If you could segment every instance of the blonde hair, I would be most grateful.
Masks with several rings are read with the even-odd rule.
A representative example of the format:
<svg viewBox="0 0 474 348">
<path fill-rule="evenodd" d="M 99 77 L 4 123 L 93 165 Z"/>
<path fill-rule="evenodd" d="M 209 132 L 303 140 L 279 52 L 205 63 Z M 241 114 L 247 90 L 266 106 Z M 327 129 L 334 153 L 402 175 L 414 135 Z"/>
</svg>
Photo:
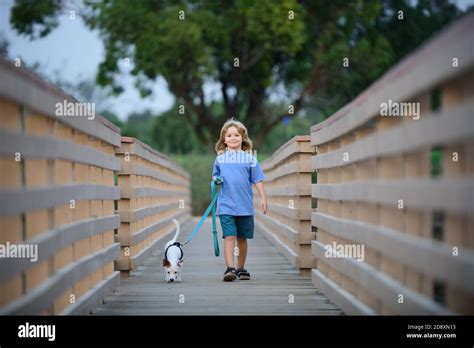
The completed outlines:
<svg viewBox="0 0 474 348">
<path fill-rule="evenodd" d="M 240 122 L 232 118 L 226 121 L 223 126 L 220 132 L 220 137 L 218 141 L 215 146 L 215 151 L 219 154 L 223 153 L 227 149 L 227 145 L 224 143 L 225 139 L 225 135 L 227 131 L 230 127 L 235 127 L 238 131 L 242 138 L 242 143 L 241 147 L 243 151 L 252 151 L 253 147 L 253 144 L 248 135 L 247 128 Z"/>
</svg>

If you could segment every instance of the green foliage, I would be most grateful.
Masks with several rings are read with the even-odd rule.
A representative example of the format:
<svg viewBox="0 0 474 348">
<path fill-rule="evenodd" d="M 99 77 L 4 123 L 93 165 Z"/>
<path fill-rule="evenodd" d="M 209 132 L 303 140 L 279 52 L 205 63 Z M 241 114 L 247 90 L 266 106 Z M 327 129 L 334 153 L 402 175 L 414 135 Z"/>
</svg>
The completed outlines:
<svg viewBox="0 0 474 348">
<path fill-rule="evenodd" d="M 280 146 L 289 140 L 296 135 L 302 135 L 309 134 L 309 129 L 313 124 L 308 117 L 296 117 L 288 120 L 287 123 L 281 123 L 273 128 L 270 132 L 264 143 L 257 149 L 258 155 L 258 160 L 261 161 L 260 153 L 264 153 L 270 154 L 277 150 Z"/>
<path fill-rule="evenodd" d="M 165 79 L 178 104 L 185 104 L 187 112 L 176 119 L 169 115 L 155 122 L 151 119 L 126 122 L 124 133 L 135 136 L 144 132 L 145 141 L 155 142 L 161 148 L 180 153 L 194 149 L 196 139 L 210 151 L 224 121 L 232 115 L 246 124 L 258 147 L 270 136 L 289 136 L 293 131 L 282 128 L 281 121 L 287 117 L 295 118 L 299 110 L 309 111 L 323 117 L 336 110 L 355 97 L 396 62 L 450 22 L 463 13 L 448 0 L 351 0 L 258 0 L 239 0 L 223 2 L 212 0 L 103 0 L 98 2 L 84 2 L 83 18 L 89 27 L 99 31 L 105 47 L 105 56 L 99 67 L 97 82 L 103 86 L 110 86 L 114 94 L 122 93 L 123 87 L 114 79 L 121 73 L 120 64 L 129 57 L 138 90 L 144 98 L 150 94 L 150 84 L 160 75 Z M 47 35 L 57 24 L 56 18 L 65 2 L 58 0 L 46 0 L 38 1 L 16 0 L 12 10 L 11 21 L 17 32 L 33 37 Z M 205 83 L 221 87 L 221 100 L 206 101 L 204 90 Z M 268 101 L 275 85 L 284 91 L 277 96 L 282 101 L 277 105 Z M 295 104 L 296 115 L 287 116 L 288 104 Z M 176 127 L 177 120 L 182 120 L 188 127 Z M 174 140 L 167 127 L 178 132 Z M 298 128 L 301 120 L 295 119 L 292 127 Z M 349 59 L 349 67 L 343 66 L 344 57 Z M 398 19 L 399 11 L 403 11 L 403 20 Z M 235 67 L 235 58 L 239 58 L 239 66 Z M 187 137 L 191 130 L 195 138 Z M 162 139 L 169 139 L 170 143 L 166 145 Z M 265 145 L 271 149 L 277 145 Z"/>
<path fill-rule="evenodd" d="M 106 110 L 101 113 L 101 115 L 104 117 L 109 121 L 118 127 L 121 128 L 124 126 L 124 122 L 119 119 L 115 114 L 107 110 Z"/>
<path fill-rule="evenodd" d="M 120 128 L 123 136 L 127 136 L 134 137 L 160 151 L 167 154 L 183 154 L 187 153 L 200 154 L 206 153 L 207 149 L 200 143 L 191 127 L 183 119 L 183 115 L 179 115 L 177 105 L 171 109 L 157 116 L 151 113 L 151 111 L 146 111 L 139 113 L 134 113 L 129 116 L 126 122 L 119 120 L 115 114 L 106 111 L 101 114 Z"/>
<path fill-rule="evenodd" d="M 206 152 L 206 149 L 198 140 L 191 126 L 184 121 L 184 116 L 178 113 L 178 107 L 176 106 L 170 110 L 155 118 L 152 129 L 153 145 L 161 152 L 173 154 L 183 154 L 187 153 L 202 154 Z"/>
<path fill-rule="evenodd" d="M 376 28 L 387 40 L 390 44 L 394 53 L 394 60 L 397 61 L 405 56 L 434 34 L 438 32 L 449 23 L 459 17 L 463 12 L 457 8 L 455 2 L 447 0 L 419 0 L 415 2 L 408 0 L 383 0 L 383 10 L 377 19 Z M 400 11 L 402 11 L 403 19 L 399 19 Z"/>
<path fill-rule="evenodd" d="M 184 169 L 190 173 L 191 177 L 191 190 L 192 212 L 193 215 L 200 216 L 204 213 L 210 202 L 210 182 L 212 175 L 213 164 L 216 157 L 208 154 L 188 154 L 186 155 L 174 155 L 170 157 L 181 165 Z"/>
<path fill-rule="evenodd" d="M 147 144 L 153 147 L 154 146 L 153 137 L 152 131 L 155 118 L 150 111 L 145 111 L 140 113 L 134 113 L 129 116 L 127 122 L 123 125 L 121 130 L 122 136 L 134 137 Z"/>
<path fill-rule="evenodd" d="M 43 37 L 49 34 L 52 30 L 58 26 L 57 16 L 61 9 L 62 5 L 62 0 L 43 0 L 39 1 L 23 0 L 16 0 L 11 13 L 11 23 L 18 32 L 34 38 Z"/>
<path fill-rule="evenodd" d="M 442 149 L 438 148 L 433 148 L 430 153 L 431 157 L 431 168 L 430 173 L 432 177 L 437 177 L 441 176 L 443 172 L 443 168 L 442 161 L 443 161 L 442 156 Z"/>
</svg>

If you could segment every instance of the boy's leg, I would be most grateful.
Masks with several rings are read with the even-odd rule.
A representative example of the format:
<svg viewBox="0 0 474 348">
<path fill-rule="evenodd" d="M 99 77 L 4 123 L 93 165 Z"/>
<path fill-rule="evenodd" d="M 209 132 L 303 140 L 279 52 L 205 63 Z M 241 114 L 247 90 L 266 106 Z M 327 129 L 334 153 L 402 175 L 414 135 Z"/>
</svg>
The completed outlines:
<svg viewBox="0 0 474 348">
<path fill-rule="evenodd" d="M 248 245 L 248 239 L 253 239 L 254 229 L 254 215 L 248 216 L 241 216 L 236 219 L 237 227 L 237 245 L 239 250 L 238 259 L 238 269 L 244 269 L 247 255 Z"/>
<path fill-rule="evenodd" d="M 234 267 L 234 249 L 236 237 L 232 236 L 226 236 L 224 240 L 224 249 L 225 259 L 227 267 Z"/>
<path fill-rule="evenodd" d="M 244 268 L 246 260 L 248 246 L 247 241 L 247 239 L 243 238 L 237 238 L 238 256 L 238 268 Z"/>
</svg>

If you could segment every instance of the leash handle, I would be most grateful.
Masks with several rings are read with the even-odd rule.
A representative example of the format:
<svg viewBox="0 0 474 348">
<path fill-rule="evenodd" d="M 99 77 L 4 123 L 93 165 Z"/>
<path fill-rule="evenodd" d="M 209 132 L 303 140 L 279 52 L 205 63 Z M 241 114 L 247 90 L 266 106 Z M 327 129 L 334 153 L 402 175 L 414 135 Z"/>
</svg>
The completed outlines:
<svg viewBox="0 0 474 348">
<path fill-rule="evenodd" d="M 216 233 L 214 239 L 214 243 L 216 242 L 217 238 L 217 231 L 214 227 L 215 225 L 215 214 L 213 208 L 217 200 L 217 194 L 214 194 L 215 186 L 214 180 L 220 184 L 217 185 L 221 185 L 223 181 L 221 177 L 219 176 L 217 177 L 211 181 L 211 192 L 212 198 L 211 202 L 203 215 L 191 234 L 188 238 L 185 243 L 181 244 L 183 246 L 189 243 L 195 235 L 199 230 L 207 217 L 211 211 L 212 209 L 213 211 L 213 230 L 216 230 Z M 215 251 L 216 256 L 219 256 L 219 250 Z"/>
<path fill-rule="evenodd" d="M 213 182 L 217 185 L 221 185 L 223 182 L 223 180 L 221 176 L 215 176 L 215 178 L 213 178 Z M 211 187 L 212 189 L 212 184 Z"/>
<path fill-rule="evenodd" d="M 213 235 L 214 249 L 214 253 L 217 258 L 220 255 L 216 223 L 216 207 L 215 203 L 212 207 L 212 225 L 213 229 L 212 231 Z M 215 186 L 218 185 L 222 185 L 223 181 L 222 177 L 220 176 L 216 176 L 211 183 L 211 195 L 212 199 L 214 199 L 215 193 Z"/>
</svg>

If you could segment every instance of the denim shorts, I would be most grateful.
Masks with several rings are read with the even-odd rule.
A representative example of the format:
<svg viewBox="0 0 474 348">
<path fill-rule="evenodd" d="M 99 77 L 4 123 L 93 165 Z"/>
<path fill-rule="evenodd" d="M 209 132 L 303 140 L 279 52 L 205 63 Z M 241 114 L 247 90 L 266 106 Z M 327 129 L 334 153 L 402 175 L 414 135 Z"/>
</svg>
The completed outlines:
<svg viewBox="0 0 474 348">
<path fill-rule="evenodd" d="M 229 215 L 223 214 L 225 215 L 219 215 L 219 217 L 222 229 L 223 237 L 224 238 L 228 236 L 235 236 L 239 238 L 246 239 L 252 239 L 254 232 L 254 215 L 244 216 L 237 216 Z"/>
</svg>

